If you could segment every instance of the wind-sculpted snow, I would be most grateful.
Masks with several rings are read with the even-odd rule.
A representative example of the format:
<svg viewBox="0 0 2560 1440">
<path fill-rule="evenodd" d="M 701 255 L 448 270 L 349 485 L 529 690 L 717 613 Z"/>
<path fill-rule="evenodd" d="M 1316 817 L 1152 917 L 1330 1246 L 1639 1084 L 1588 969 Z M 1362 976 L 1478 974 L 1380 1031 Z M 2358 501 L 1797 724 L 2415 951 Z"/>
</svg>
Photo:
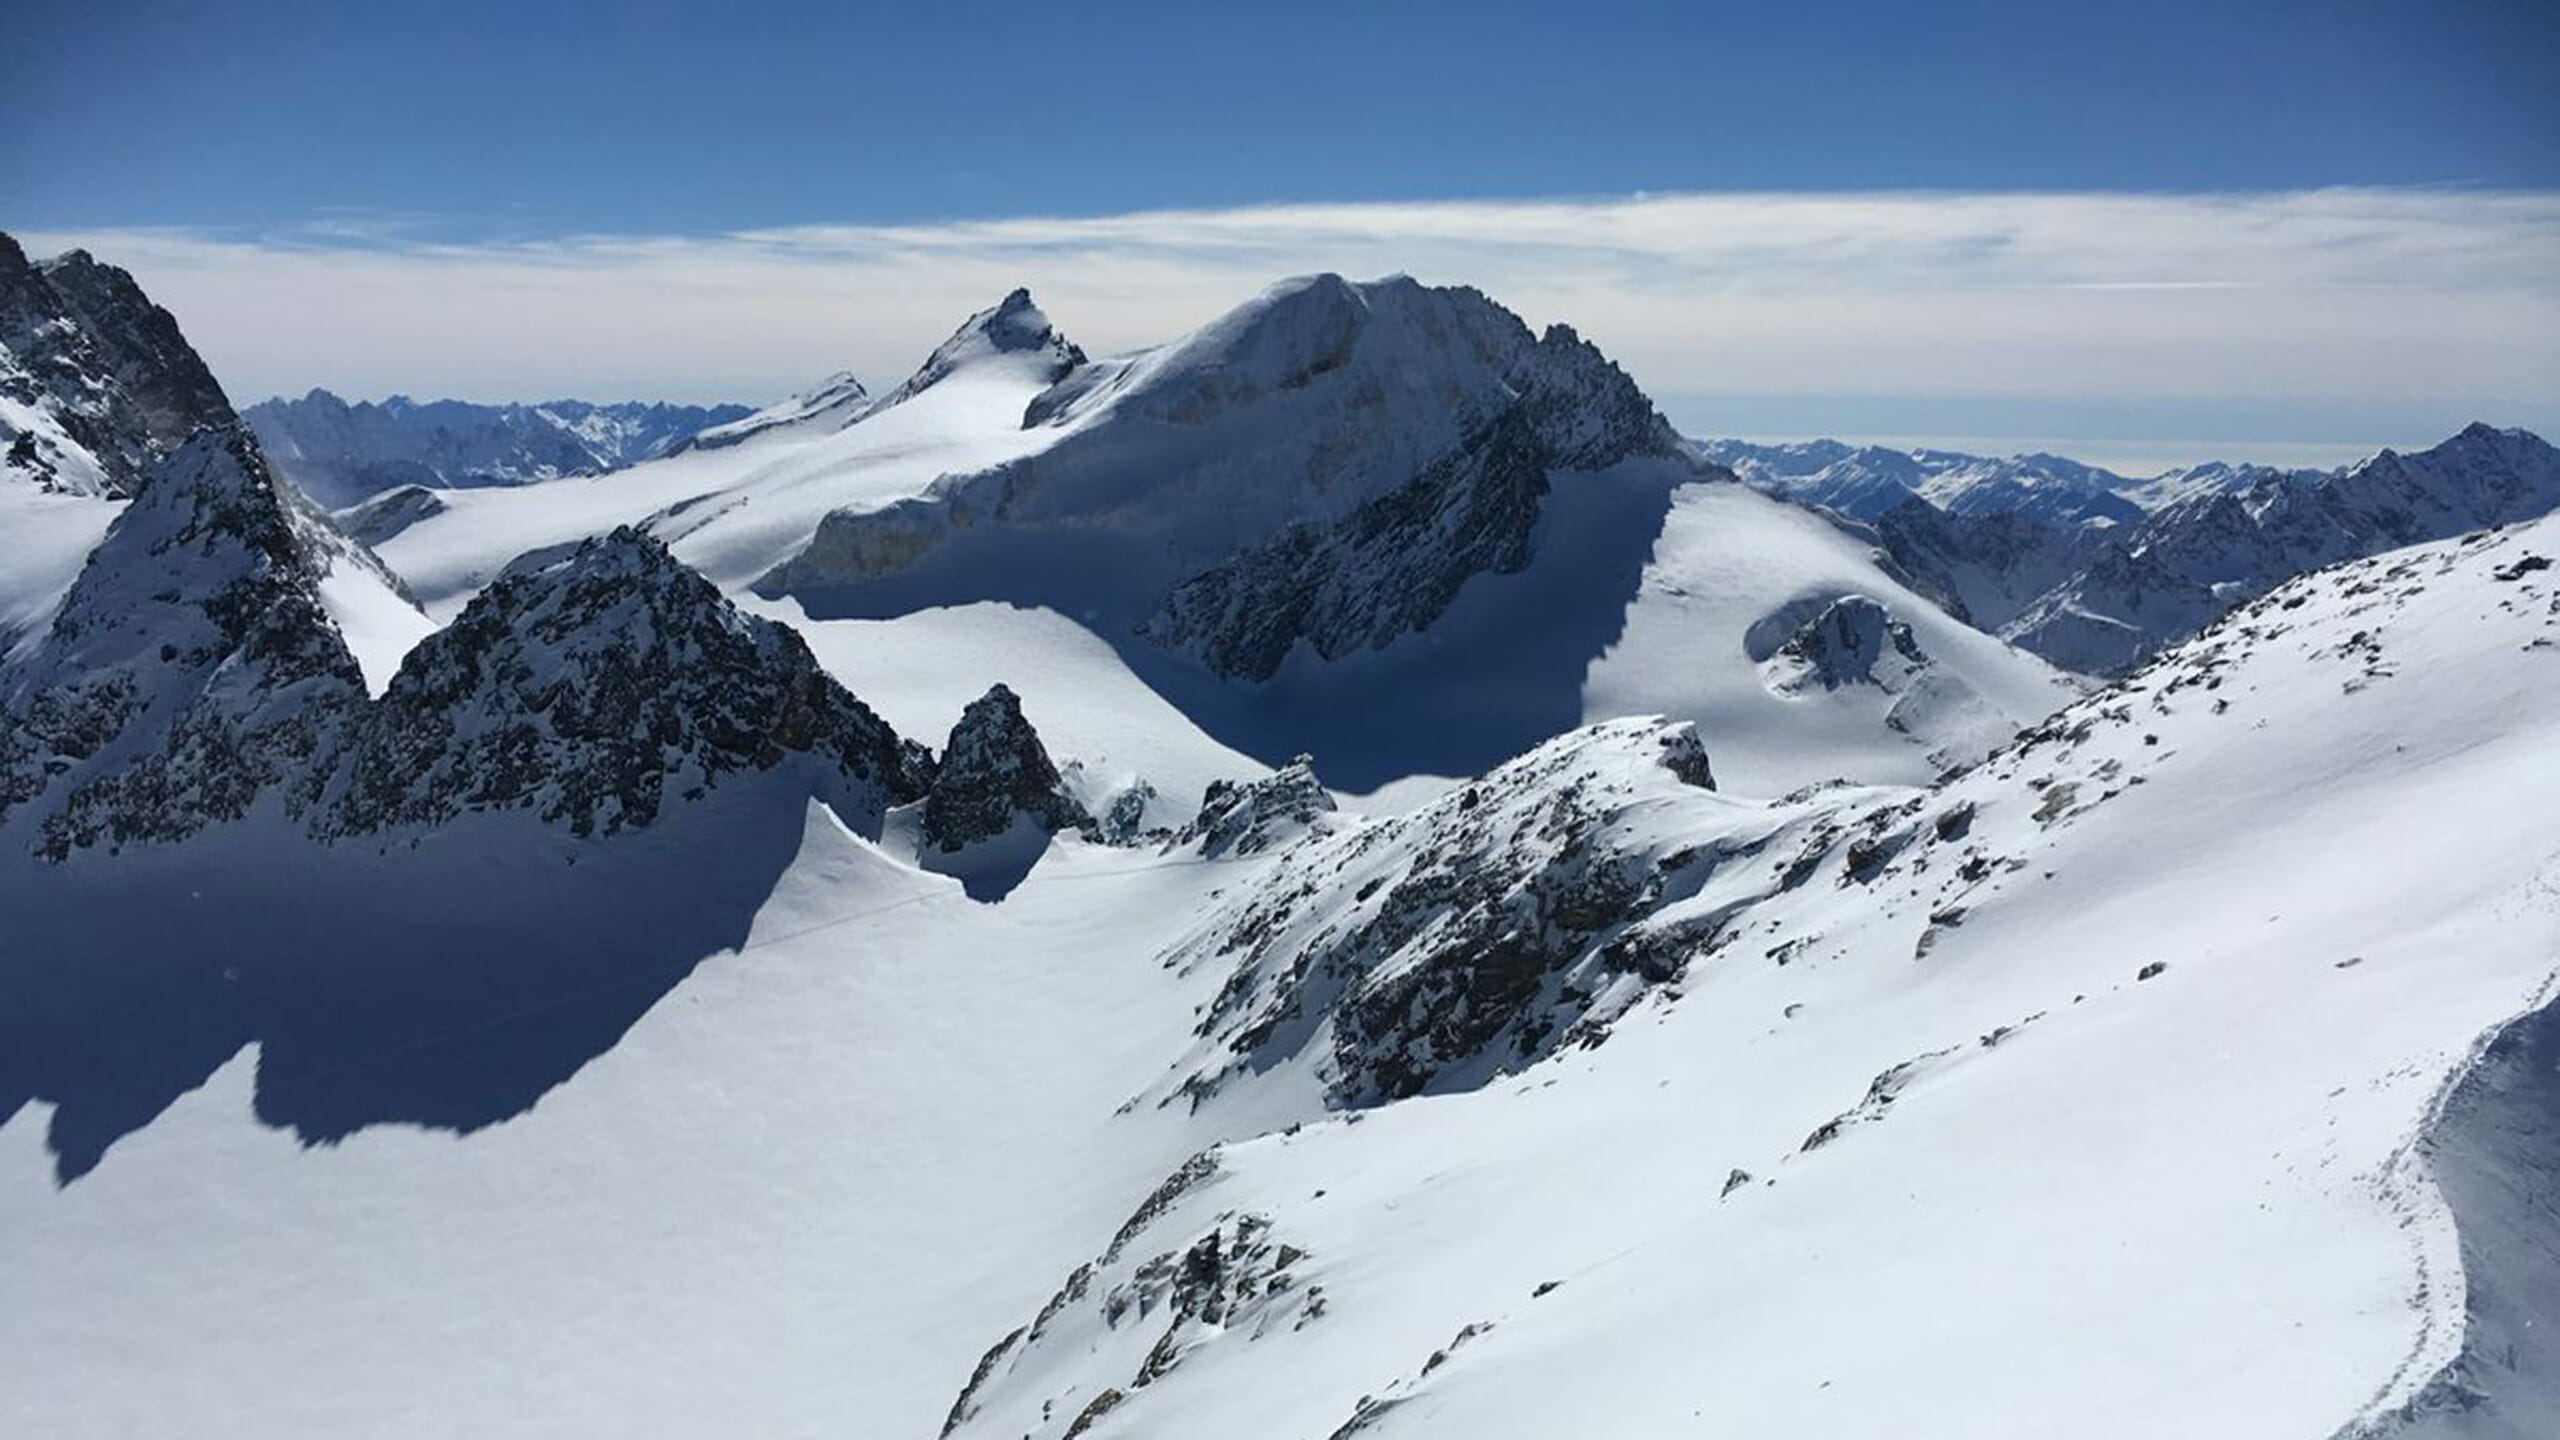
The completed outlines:
<svg viewBox="0 0 2560 1440">
<path fill-rule="evenodd" d="M 126 272 L 76 250 L 47 261 L 31 263 L 15 240 L 0 233 L 0 476 L 24 478 L 45 489 L 86 495 L 129 496 L 150 467 L 179 448 L 199 427 L 227 425 L 235 419 L 227 398 L 168 313 L 150 301 Z"/>
<path fill-rule="evenodd" d="M 353 733 L 319 833 L 334 838 L 439 824 L 471 811 L 527 809 L 582 836 L 648 825 L 670 804 L 697 799 L 735 773 L 773 768 L 795 754 L 818 760 L 820 786 L 852 824 L 876 834 L 886 808 L 922 797 L 933 772 L 928 752 L 904 740 L 823 671 L 796 632 L 743 612 L 651 538 L 627 527 L 560 553 L 529 555 L 480 594 L 452 625 L 421 643 Z"/>
<path fill-rule="evenodd" d="M 324 607 L 320 587 L 332 562 L 318 525 L 281 496 L 245 433 L 205 430 L 157 468 L 93 554 L 39 647 L 5 674 L 6 733 L 0 733 L 0 814 L 45 857 L 58 862 L 85 847 L 180 839 L 218 821 L 237 820 L 270 791 L 299 814 L 314 790 L 314 769 L 365 702 L 365 677 Z"/>
</svg>

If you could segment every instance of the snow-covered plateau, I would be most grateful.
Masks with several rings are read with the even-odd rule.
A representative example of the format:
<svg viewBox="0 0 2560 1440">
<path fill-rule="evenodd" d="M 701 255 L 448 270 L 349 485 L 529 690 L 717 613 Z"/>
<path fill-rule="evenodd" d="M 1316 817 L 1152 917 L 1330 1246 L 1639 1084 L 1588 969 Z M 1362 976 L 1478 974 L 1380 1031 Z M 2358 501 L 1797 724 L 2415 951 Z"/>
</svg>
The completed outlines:
<svg viewBox="0 0 2560 1440">
<path fill-rule="evenodd" d="M 1592 341 L 1461 288 L 1306 276 L 1156 349 L 1091 357 L 1016 290 L 876 395 L 852 375 L 652 445 L 635 464 L 313 498 L 121 270 L 0 256 L 0 1415 L 13 1436 L 838 1436 L 869 1440 L 1528 1440 L 1538 1436 L 2537 1438 L 2560 1423 L 2560 489 L 2538 438 L 2486 428 L 2337 471 L 2116 478 L 2063 461 L 1688 443 Z"/>
</svg>

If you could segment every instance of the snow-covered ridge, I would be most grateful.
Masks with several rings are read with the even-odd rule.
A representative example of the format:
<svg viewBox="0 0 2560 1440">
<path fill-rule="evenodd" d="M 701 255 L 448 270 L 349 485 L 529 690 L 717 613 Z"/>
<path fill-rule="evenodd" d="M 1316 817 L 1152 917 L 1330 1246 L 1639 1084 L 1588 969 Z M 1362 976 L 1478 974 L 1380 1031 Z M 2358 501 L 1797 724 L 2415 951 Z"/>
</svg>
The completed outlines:
<svg viewBox="0 0 2560 1440">
<path fill-rule="evenodd" d="M 207 430 L 155 470 L 91 557 L 43 642 L 0 674 L 8 728 L 0 737 L 0 817 L 43 857 L 58 862 L 85 848 L 181 840 L 213 824 L 243 819 L 266 800 L 325 840 L 439 825 L 473 811 L 527 808 L 579 835 L 649 825 L 666 805 L 698 799 L 734 771 L 770 769 L 797 754 L 815 758 L 811 787 L 875 836 L 888 808 L 921 798 L 933 772 L 930 753 L 903 740 L 821 669 L 796 632 L 743 612 L 653 540 L 631 529 L 520 560 L 446 628 L 432 634 L 376 560 L 277 484 L 247 434 Z M 389 608 L 409 617 L 404 657 L 377 701 L 336 618 L 351 609 L 370 621 Z"/>
<path fill-rule="evenodd" d="M 641 402 L 597 403 L 575 400 L 490 405 L 451 400 L 420 402 L 398 394 L 380 402 L 348 402 L 321 388 L 296 399 L 272 398 L 241 412 L 279 472 L 328 509 L 344 509 L 406 485 L 431 489 L 519 485 L 554 479 L 605 474 L 666 453 L 708 427 L 723 426 L 748 413 L 743 405 L 689 406 Z"/>
<path fill-rule="evenodd" d="M 1693 453 L 1777 494 L 1869 521 L 1915 497 L 1948 512 L 1965 516 L 2019 511 L 2056 524 L 2121 523 L 2140 519 L 2146 507 L 2131 497 L 2139 483 L 2105 469 L 2043 452 L 1995 458 L 1937 449 L 1902 450 L 1830 440 L 1776 444 L 1716 439 L 1687 442 Z"/>
<path fill-rule="evenodd" d="M 901 384 L 875 400 L 850 372 L 833 375 L 806 392 L 737 419 L 710 428 L 673 448 L 719 449 L 769 435 L 808 437 L 843 429 L 910 400 L 962 371 L 975 371 L 982 380 L 989 372 L 1044 388 L 1062 380 L 1086 362 L 1084 352 L 1058 332 L 1025 288 L 1017 288 L 996 305 L 972 315 Z"/>
<path fill-rule="evenodd" d="M 1947 1416 L 1965 1433 L 2334 1435 L 2468 1400 L 2517 1425 L 2541 1414 L 2539 1382 L 2479 1384 L 2492 1352 L 2436 1384 L 2464 1348 L 2464 1293 L 2451 1216 L 2414 1144 L 2489 1032 L 2548 997 L 2560 944 L 2560 853 L 2541 818 L 2560 786 L 2550 741 L 2560 684 L 2559 520 L 2344 564 L 2286 584 L 1951 780 L 1925 790 L 1816 789 L 1763 807 L 1678 783 L 1639 754 L 1649 728 L 1625 723 L 1563 738 L 1521 762 L 1565 783 L 1508 785 L 1509 766 L 1409 817 L 1307 838 L 1221 904 L 1172 958 L 1228 977 L 1193 1049 L 1152 1093 L 1261 1130 L 1183 1165 L 964 1379 L 946 1434 L 1055 1440 L 1175 1427 L 1225 1435 L 1547 1436 L 1600 1416 L 1623 1434 L 1669 1433 L 1709 1412 L 1752 1434 L 1901 1433 Z M 2465 1164 L 2547 1163 L 2531 1134 L 2465 1151 Z M 2539 1172 L 2466 1182 L 2493 1199 Z M 2519 1316 L 2511 1289 L 2474 1315 Z"/>
<path fill-rule="evenodd" d="M 223 392 L 166 311 L 150 302 L 127 272 L 77 251 L 32 264 L 14 239 L 0 233 L 0 478 L 76 495 L 128 495 L 146 470 L 204 426 L 226 424 L 234 418 Z"/>
<path fill-rule="evenodd" d="M 454 622 L 413 649 L 384 694 L 352 728 L 315 833 L 335 839 L 444 823 L 475 810 L 528 809 L 580 836 L 647 826 L 669 805 L 698 800 L 735 772 L 766 770 L 804 753 L 818 763 L 812 783 L 852 826 L 877 836 L 887 808 L 920 798 L 933 773 L 930 753 L 904 740 L 821 669 L 796 632 L 743 612 L 657 542 L 627 527 L 560 553 L 529 554 L 474 600 Z"/>
<path fill-rule="evenodd" d="M 2098 526 L 2058 523 L 2029 509 L 1944 513 L 1908 498 L 1874 520 L 1883 552 L 1955 612 L 2071 670 L 2110 674 L 2195 631 L 2223 611 L 2307 570 L 2391 548 L 2538 517 L 2560 507 L 2560 452 L 2527 431 L 2475 424 L 2437 446 L 2407 456 L 2390 450 L 2334 471 L 2222 470 L 2215 485 L 2192 487 L 2133 524 Z"/>
<path fill-rule="evenodd" d="M 924 495 L 877 509 L 834 512 L 800 555 L 767 578 L 768 591 L 821 593 L 922 571 L 965 585 L 960 569 L 996 566 L 1014 545 L 1108 547 L 1090 560 L 1110 615 L 1165 644 L 1197 654 L 1215 674 L 1265 679 L 1302 639 L 1328 658 L 1429 626 L 1469 576 L 1521 568 L 1551 472 L 1601 470 L 1634 457 L 1670 462 L 1667 474 L 1694 475 L 1675 461 L 1676 438 L 1628 378 L 1565 326 L 1539 336 L 1478 292 L 1393 279 L 1359 285 L 1329 274 L 1286 282 L 1173 346 L 1081 367 L 1059 355 L 1064 377 L 1028 407 L 1030 423 L 1063 432 L 1035 457 L 937 481 Z M 1056 354 L 1045 319 L 1031 333 Z"/>
</svg>

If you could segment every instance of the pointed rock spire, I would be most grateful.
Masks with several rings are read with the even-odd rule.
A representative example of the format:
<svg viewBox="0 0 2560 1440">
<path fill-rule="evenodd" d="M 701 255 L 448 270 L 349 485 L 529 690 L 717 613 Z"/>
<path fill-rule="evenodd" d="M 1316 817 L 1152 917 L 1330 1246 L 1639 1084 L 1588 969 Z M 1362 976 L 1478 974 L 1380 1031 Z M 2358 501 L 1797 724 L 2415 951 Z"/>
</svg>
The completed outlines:
<svg viewBox="0 0 2560 1440">
<path fill-rule="evenodd" d="M 42 817 L 34 848 L 56 862 L 92 844 L 180 838 L 214 821 L 239 818 L 265 793 L 299 777 L 365 700 L 364 676 L 318 595 L 327 560 L 244 430 L 205 429 L 150 472 L 92 555 L 39 646 L 12 669 L 0 692 L 0 815 L 49 793 L 62 797 Z"/>
<path fill-rule="evenodd" d="M 923 813 L 925 843 L 947 855 L 1006 833 L 1021 818 L 1049 831 L 1090 826 L 1093 818 L 1063 788 L 1061 776 L 1011 690 L 1000 682 L 967 707 L 950 735 Z"/>
</svg>

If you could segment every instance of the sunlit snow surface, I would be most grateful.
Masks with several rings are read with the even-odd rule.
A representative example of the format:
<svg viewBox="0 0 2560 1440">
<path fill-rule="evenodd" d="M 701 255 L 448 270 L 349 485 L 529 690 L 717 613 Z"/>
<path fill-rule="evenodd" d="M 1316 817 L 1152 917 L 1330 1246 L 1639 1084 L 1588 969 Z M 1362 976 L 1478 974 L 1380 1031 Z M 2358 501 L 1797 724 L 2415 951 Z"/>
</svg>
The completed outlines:
<svg viewBox="0 0 2560 1440">
<path fill-rule="evenodd" d="M 41 1105 L 0 1127 L 0 1335 L 7 1413 L 21 1433 L 933 1434 L 982 1350 L 1029 1319 L 1183 1155 L 1210 1141 L 1306 1120 L 1228 1149 L 1216 1174 L 1140 1229 L 1128 1259 L 1183 1249 L 1223 1212 L 1266 1215 L 1328 1302 L 1314 1324 L 1194 1335 L 1181 1362 L 1087 1434 L 1328 1435 L 1370 1397 L 1381 1435 L 1746 1434 L 2316 1435 L 2409 1397 L 2459 1346 L 2463 1285 L 2451 1227 L 2412 1141 L 2476 1040 L 2541 994 L 2560 948 L 2560 871 L 2548 818 L 2560 797 L 2560 620 L 2546 571 L 2497 580 L 2522 555 L 2560 551 L 2560 521 L 2472 544 L 2432 546 L 2301 581 L 1920 803 L 1922 818 L 1971 801 L 1971 828 L 1854 883 L 1839 859 L 1751 913 L 1751 931 L 1630 1012 L 1609 1040 L 1475 1090 L 1328 1118 L 1284 1075 L 1201 1107 L 1121 1107 L 1179 1057 L 1221 971 L 1158 968 L 1196 912 L 1270 865 L 1063 845 L 1000 907 L 892 861 L 814 808 L 739 947 L 713 956 L 613 1048 L 525 1115 L 466 1137 L 378 1126 L 313 1152 L 250 1118 L 245 1053 L 67 1189 L 50 1178 Z M 1054 1436 L 1154 1338 L 1114 1339 L 1088 1303 L 1052 1322 L 1074 1339 L 992 1376 L 966 1434 Z M 542 874 L 491 872 L 477 904 L 540 904 Z M 1704 793 L 1690 822 L 1710 836 L 1734 805 Z M 1889 1105 L 1861 1104 L 1878 1077 L 1909 1064 Z"/>
<path fill-rule="evenodd" d="M 379 549 L 438 621 L 524 551 L 640 520 L 751 610 L 798 626 L 827 668 L 907 736 L 932 742 L 997 680 L 1092 794 L 1145 778 L 1184 814 L 1212 781 L 1260 774 L 1277 733 L 1304 722 L 1334 746 L 1408 722 L 1346 809 L 1295 846 L 1205 860 L 1194 846 L 1056 841 L 999 905 L 916 866 L 901 816 L 875 844 L 776 771 L 593 845 L 506 814 L 327 852 L 259 818 L 102 864 L 0 866 L 0 953 L 72 955 L 106 973 L 185 962 L 131 1027 L 63 1015 L 65 1100 L 0 1119 L 0 1432 L 34 1435 L 782 1436 L 1149 1437 L 2326 1436 L 2416 1398 L 2464 1344 L 2461 1248 L 2418 1138 L 2483 1037 L 2548 994 L 2560 936 L 2560 584 L 2560 520 L 2386 556 L 2300 580 L 2095 696 L 1911 595 L 1837 526 L 1737 486 L 1638 466 L 1556 479 L 1527 569 L 1473 578 L 1428 632 L 1321 667 L 1302 652 L 1263 690 L 1189 683 L 1096 615 L 971 595 L 885 617 L 813 619 L 802 595 L 752 593 L 834 510 L 880 508 L 1052 448 L 1114 422 L 1109 387 L 1163 371 L 1199 343 L 1111 363 L 1058 425 L 1023 427 L 1045 361 L 993 353 L 847 426 L 835 410 L 599 479 L 460 492 Z M 1720 788 L 1709 792 L 1647 759 L 1654 726 L 1627 721 L 1550 742 L 1619 801 L 1605 837 L 1666 865 L 1733 853 L 1659 916 L 1717 936 L 1670 979 L 1613 974 L 1603 1030 L 1525 1068 L 1482 1056 L 1391 1105 L 1330 1110 L 1335 1015 L 1317 1011 L 1210 1090 L 1183 1083 L 1228 1058 L 1224 997 L 1426 865 L 1499 874 L 1509 853 L 1423 854 L 1496 738 L 1658 713 L 1693 722 Z M 1853 595 L 1883 606 L 1931 662 L 1926 686 L 1807 686 L 1783 646 L 1806 619 Z M 39 624 L 112 507 L 47 498 L 13 509 L 0 626 Z M 374 686 L 421 626 L 377 587 L 328 596 Z M 1164 1286 L 1215 1232 L 1255 1292 L 1211 1323 L 1166 1307 Z M 1320 906 L 1227 948 L 1222 928 L 1273 895 Z M 1508 842 L 1572 849 L 1571 806 Z M 1918 788 L 2066 703 L 2062 715 L 1933 789 Z M 1415 716 L 1454 724 L 1439 765 Z"/>
</svg>

